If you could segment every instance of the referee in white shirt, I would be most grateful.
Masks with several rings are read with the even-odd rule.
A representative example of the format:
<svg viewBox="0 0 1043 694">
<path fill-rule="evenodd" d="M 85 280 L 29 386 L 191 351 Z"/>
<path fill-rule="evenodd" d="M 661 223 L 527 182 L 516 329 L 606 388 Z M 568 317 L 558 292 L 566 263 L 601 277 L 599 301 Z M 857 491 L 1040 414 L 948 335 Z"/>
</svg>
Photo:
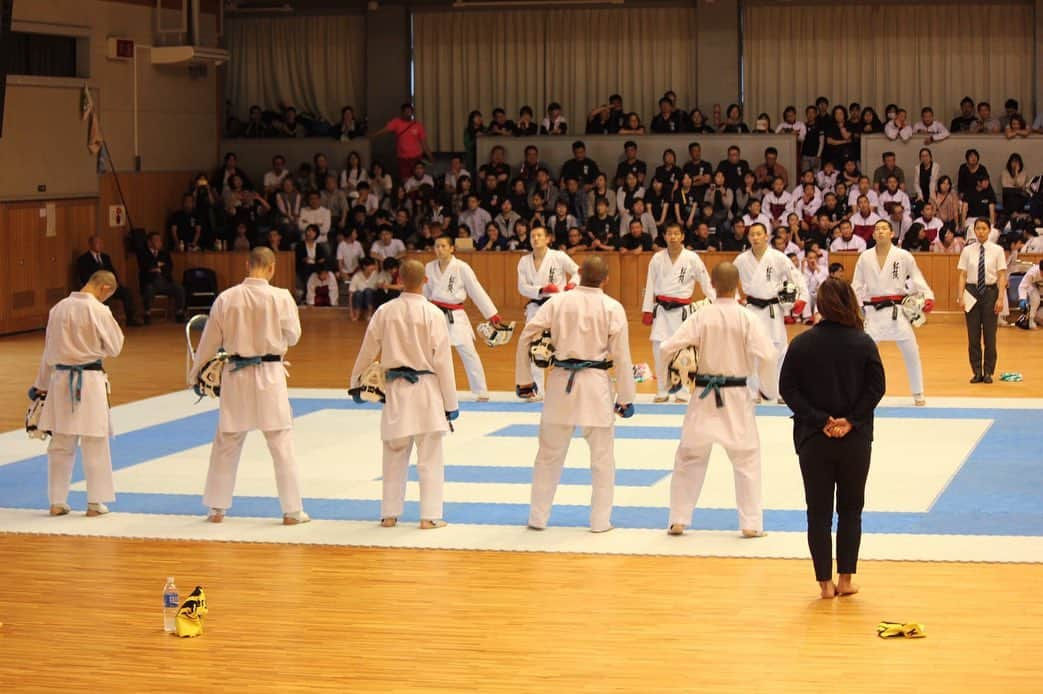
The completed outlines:
<svg viewBox="0 0 1043 694">
<path fill-rule="evenodd" d="M 1002 247 L 987 240 L 992 228 L 987 220 L 979 218 L 974 225 L 974 232 L 979 243 L 966 246 L 961 254 L 958 265 L 960 295 L 957 303 L 964 309 L 968 333 L 968 352 L 973 375 L 969 383 L 991 383 L 997 360 L 996 345 L 997 317 L 1003 310 L 1003 301 L 1007 288 L 1007 266 Z M 975 301 L 969 309 L 966 304 Z M 982 343 L 984 343 L 984 359 L 982 352 Z"/>
</svg>

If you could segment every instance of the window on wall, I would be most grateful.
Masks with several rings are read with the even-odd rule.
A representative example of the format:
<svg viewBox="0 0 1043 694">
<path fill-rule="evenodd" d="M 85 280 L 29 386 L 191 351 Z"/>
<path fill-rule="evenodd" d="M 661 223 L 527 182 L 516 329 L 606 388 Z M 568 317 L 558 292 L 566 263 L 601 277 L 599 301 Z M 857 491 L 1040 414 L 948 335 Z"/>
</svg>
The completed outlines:
<svg viewBox="0 0 1043 694">
<path fill-rule="evenodd" d="M 75 77 L 79 76 L 77 59 L 78 53 L 78 37 L 22 32 L 11 32 L 8 36 L 6 48 L 8 63 L 8 74 L 15 75 L 49 77 Z"/>
</svg>

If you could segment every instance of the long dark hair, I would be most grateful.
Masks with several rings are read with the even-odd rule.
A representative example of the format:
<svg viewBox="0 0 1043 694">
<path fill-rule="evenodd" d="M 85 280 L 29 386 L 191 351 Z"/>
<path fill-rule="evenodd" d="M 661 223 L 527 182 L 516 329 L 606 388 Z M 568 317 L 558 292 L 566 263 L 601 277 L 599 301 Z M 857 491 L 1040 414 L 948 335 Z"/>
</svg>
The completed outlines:
<svg viewBox="0 0 1043 694">
<path fill-rule="evenodd" d="M 859 308 L 857 298 L 850 284 L 846 280 L 830 277 L 820 285 L 816 298 L 816 306 L 819 313 L 826 320 L 853 328 L 863 329 L 863 320 Z"/>
</svg>

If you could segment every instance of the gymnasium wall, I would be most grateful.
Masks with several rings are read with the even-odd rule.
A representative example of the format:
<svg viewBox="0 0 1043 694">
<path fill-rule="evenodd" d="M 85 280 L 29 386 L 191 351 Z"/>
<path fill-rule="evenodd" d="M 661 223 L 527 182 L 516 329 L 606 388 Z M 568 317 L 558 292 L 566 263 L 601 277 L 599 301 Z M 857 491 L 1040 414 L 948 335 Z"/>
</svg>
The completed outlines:
<svg viewBox="0 0 1043 694">
<path fill-rule="evenodd" d="M 136 151 L 143 171 L 183 171 L 213 167 L 216 158 L 218 129 L 217 69 L 210 65 L 204 78 L 189 77 L 187 66 L 152 66 L 148 45 L 153 44 L 153 7 L 98 0 L 18 0 L 14 3 L 13 28 L 18 31 L 34 31 L 45 25 L 89 30 L 89 78 L 9 78 L 4 135 L 0 140 L 0 158 L 6 165 L 0 171 L 0 199 L 59 198 L 80 195 L 97 195 L 99 186 L 94 156 L 86 150 L 87 127 L 80 117 L 80 96 L 84 82 L 90 85 L 101 114 L 102 128 L 118 171 L 134 171 Z M 106 39 L 112 35 L 136 41 L 138 137 L 135 150 L 134 123 L 135 62 L 106 59 Z M 216 41 L 216 20 L 214 14 L 203 14 L 203 40 Z"/>
</svg>

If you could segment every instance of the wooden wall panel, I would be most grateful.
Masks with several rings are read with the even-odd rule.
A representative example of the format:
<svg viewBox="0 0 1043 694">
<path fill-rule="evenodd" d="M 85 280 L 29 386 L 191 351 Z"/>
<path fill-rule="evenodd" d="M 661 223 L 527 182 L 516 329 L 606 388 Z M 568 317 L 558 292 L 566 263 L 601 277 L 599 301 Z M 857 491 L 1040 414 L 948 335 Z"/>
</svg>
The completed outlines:
<svg viewBox="0 0 1043 694">
<path fill-rule="evenodd" d="M 479 280 L 490 294 L 499 309 L 513 311 L 513 315 L 522 312 L 527 301 L 518 294 L 516 284 L 516 265 L 522 254 L 510 252 L 487 253 L 479 252 L 459 252 L 458 257 L 472 266 Z M 640 312 L 648 266 L 653 253 L 621 254 L 601 254 L 610 267 L 606 292 L 621 302 L 632 319 L 636 320 Z M 957 312 L 956 299 L 958 294 L 956 266 L 958 255 L 923 253 L 914 254 L 921 270 L 936 296 L 936 311 Z M 838 262 L 844 266 L 844 277 L 851 281 L 858 253 L 839 253 L 830 254 L 830 262 Z M 722 261 L 735 259 L 736 253 L 723 252 L 719 253 L 700 253 L 701 257 L 709 270 Z M 429 253 L 413 253 L 408 256 L 426 263 L 435 257 Z M 1028 262 L 1038 263 L 1043 256 L 1027 255 L 1021 257 Z M 577 254 L 574 258 L 578 264 L 582 264 L 584 254 Z M 694 299 L 702 298 L 702 291 L 697 286 Z"/>
<path fill-rule="evenodd" d="M 206 251 L 186 253 L 172 253 L 174 280 L 180 283 L 184 270 L 191 268 L 210 268 L 216 273 L 219 291 L 239 283 L 246 276 L 246 265 L 250 253 L 243 251 Z M 285 251 L 278 254 L 275 276 L 270 284 L 292 290 L 295 286 L 295 256 L 293 252 Z"/>
</svg>

